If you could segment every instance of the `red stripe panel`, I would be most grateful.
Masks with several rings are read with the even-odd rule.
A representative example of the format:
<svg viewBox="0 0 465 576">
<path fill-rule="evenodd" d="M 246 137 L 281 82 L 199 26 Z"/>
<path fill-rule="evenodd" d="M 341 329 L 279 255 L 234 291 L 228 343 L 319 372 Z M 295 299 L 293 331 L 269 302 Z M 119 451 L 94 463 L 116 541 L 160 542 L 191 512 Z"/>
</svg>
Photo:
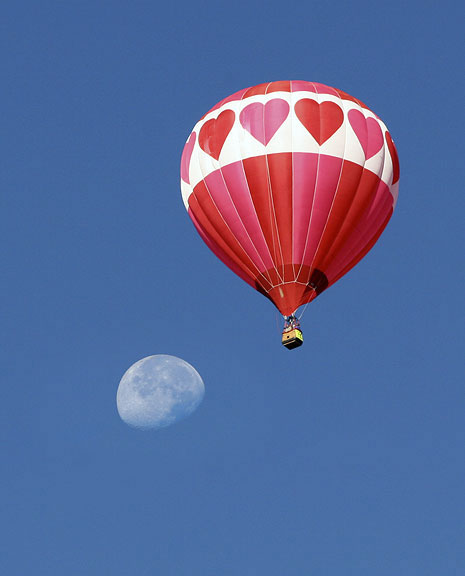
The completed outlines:
<svg viewBox="0 0 465 576">
<path fill-rule="evenodd" d="M 266 90 L 267 94 L 280 91 L 285 92 L 291 92 L 291 82 L 289 81 L 275 81 L 270 83 Z"/>
<path fill-rule="evenodd" d="M 313 204 L 318 164 L 318 154 L 311 154 L 293 153 L 293 190 L 294 194 L 293 233 L 293 261 L 297 263 L 302 262 L 307 238 L 310 219 Z"/>
<path fill-rule="evenodd" d="M 327 269 L 333 259 L 337 258 L 339 253 L 344 250 L 351 250 L 351 246 L 357 242 L 357 237 L 363 235 L 368 227 L 374 222 L 371 218 L 367 220 L 367 216 L 376 198 L 381 182 L 381 180 L 374 173 L 364 170 L 351 205 L 342 224 L 336 236 L 332 237 L 331 245 L 328 251 L 321 254 L 317 264 L 315 259 L 315 266 L 323 269 Z M 392 204 L 392 197 L 387 188 L 383 192 L 389 195 L 388 197 Z"/>
<path fill-rule="evenodd" d="M 216 170 L 207 176 L 204 180 L 204 182 L 214 204 L 224 220 L 225 223 L 242 248 L 254 264 L 256 268 L 262 272 L 268 268 L 264 263 L 254 243 L 251 239 L 247 225 L 241 219 L 227 187 L 221 170 Z"/>
<path fill-rule="evenodd" d="M 255 289 L 257 288 L 254 280 L 238 266 L 236 264 L 218 245 L 214 243 L 197 220 L 196 217 L 191 208 L 188 208 L 188 213 L 197 231 L 205 243 L 212 252 L 236 274 Z"/>
<path fill-rule="evenodd" d="M 292 263 L 292 233 L 293 225 L 292 221 L 293 209 L 293 204 L 292 185 L 293 181 L 292 168 L 292 153 L 282 153 L 278 154 L 272 154 L 267 156 L 270 182 L 278 230 L 280 249 L 283 264 Z M 283 271 L 284 281 L 292 281 L 295 277 L 293 269 Z"/>
<path fill-rule="evenodd" d="M 270 251 L 269 251 L 252 199 L 242 162 L 234 162 L 222 168 L 221 172 L 233 203 L 237 210 L 238 214 L 259 254 L 261 260 L 267 269 L 274 266 Z"/>
<path fill-rule="evenodd" d="M 342 165 L 342 159 L 334 157 L 321 155 L 319 159 L 316 185 L 307 235 L 306 246 L 302 263 L 312 267 L 316 251 L 325 227 L 339 180 L 340 173 Z"/>
<path fill-rule="evenodd" d="M 254 206 L 269 250 L 272 257 L 275 268 L 281 271 L 282 265 L 282 261 L 279 246 L 278 232 L 275 221 L 275 214 L 270 192 L 268 172 L 267 156 L 256 156 L 258 157 L 247 158 L 242 161 L 246 177 Z"/>
<path fill-rule="evenodd" d="M 382 182 L 378 189 L 375 200 L 367 210 L 358 226 L 348 238 L 345 244 L 338 253 L 325 267 L 325 271 L 331 284 L 338 280 L 344 274 L 343 270 L 347 271 L 355 265 L 368 251 L 374 244 L 384 229 L 393 212 L 393 201 L 386 185 Z"/>
<path fill-rule="evenodd" d="M 195 187 L 194 191 L 189 198 L 189 208 L 202 228 L 204 232 L 210 239 L 217 246 L 245 273 L 253 280 L 257 279 L 265 289 L 269 289 L 269 283 L 262 277 L 252 261 L 248 256 L 228 227 L 212 200 L 210 195 L 203 181 Z"/>
<path fill-rule="evenodd" d="M 345 243 L 374 199 L 380 180 L 376 175 L 365 170 L 361 166 L 345 161 L 338 188 L 324 232 L 322 236 L 319 248 L 314 260 L 314 266 L 324 270 L 328 263 Z"/>
<path fill-rule="evenodd" d="M 381 235 L 388 223 L 391 217 L 393 212 L 392 205 L 384 219 L 384 221 L 376 228 L 376 232 L 364 246 L 360 252 L 357 252 L 357 254 L 337 275 L 331 282 L 332 285 L 343 276 L 359 262 L 373 247 Z"/>
</svg>

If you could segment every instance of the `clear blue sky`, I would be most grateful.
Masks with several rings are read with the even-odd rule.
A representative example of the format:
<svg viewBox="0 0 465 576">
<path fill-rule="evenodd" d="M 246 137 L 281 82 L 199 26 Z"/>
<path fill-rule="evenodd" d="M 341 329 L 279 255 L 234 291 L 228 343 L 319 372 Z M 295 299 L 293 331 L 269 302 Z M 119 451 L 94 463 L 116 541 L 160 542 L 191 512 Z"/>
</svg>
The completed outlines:
<svg viewBox="0 0 465 576">
<path fill-rule="evenodd" d="M 360 576 L 465 575 L 464 316 L 463 8 L 459 2 L 257 2 L 243 2 L 4 2 L 1 19 L 1 263 L 1 459 L 0 572 L 5 575 L 128 576 Z M 181 149 L 194 124 L 216 101 L 244 87 L 278 79 L 302 79 L 333 85 L 363 100 L 386 122 L 398 146 L 401 165 L 400 194 L 396 212 L 377 246 L 354 270 L 309 306 L 304 317 L 305 347 L 290 353 L 279 345 L 280 322 L 272 304 L 241 281 L 209 252 L 186 215 L 178 186 Z M 129 429 L 117 415 L 115 397 L 120 376 L 137 359 L 159 353 L 176 355 L 193 364 L 205 380 L 206 398 L 196 414 L 175 426 L 149 434 Z"/>
</svg>

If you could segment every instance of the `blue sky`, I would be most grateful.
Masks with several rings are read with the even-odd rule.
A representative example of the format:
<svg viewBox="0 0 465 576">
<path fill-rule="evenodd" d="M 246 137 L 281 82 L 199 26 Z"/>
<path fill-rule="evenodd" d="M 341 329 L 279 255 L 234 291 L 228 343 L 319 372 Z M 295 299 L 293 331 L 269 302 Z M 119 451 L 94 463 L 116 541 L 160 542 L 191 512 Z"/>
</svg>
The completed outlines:
<svg viewBox="0 0 465 576">
<path fill-rule="evenodd" d="M 1 186 L 2 326 L 0 347 L 3 381 L 1 389 L 1 572 L 10 576 L 39 575 L 281 576 L 324 575 L 429 576 L 465 574 L 464 332 L 463 189 L 463 9 L 458 2 L 250 2 L 210 2 L 5 2 L 0 27 L 2 90 Z M 303 320 L 305 347 L 290 353 L 279 344 L 281 322 L 272 304 L 233 275 L 202 243 L 185 212 L 178 187 L 181 149 L 194 124 L 216 101 L 244 87 L 278 79 L 303 79 L 333 85 L 365 101 L 386 123 L 395 139 L 401 162 L 400 196 L 395 214 L 378 244 L 356 268 L 308 307 Z M 132 430 L 118 418 L 115 399 L 119 380 L 128 367 L 142 357 L 159 353 L 177 355 L 197 368 L 207 386 L 204 402 L 192 417 L 153 434 Z"/>
</svg>

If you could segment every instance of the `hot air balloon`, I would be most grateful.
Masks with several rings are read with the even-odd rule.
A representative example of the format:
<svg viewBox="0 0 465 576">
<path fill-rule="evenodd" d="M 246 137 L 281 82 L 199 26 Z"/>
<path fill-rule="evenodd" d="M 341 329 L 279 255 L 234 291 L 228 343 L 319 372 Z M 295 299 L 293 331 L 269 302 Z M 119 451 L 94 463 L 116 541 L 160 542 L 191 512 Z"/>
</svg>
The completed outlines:
<svg viewBox="0 0 465 576">
<path fill-rule="evenodd" d="M 344 275 L 364 257 L 377 241 L 391 217 L 398 196 L 399 164 L 396 149 L 385 124 L 365 104 L 342 91 L 322 84 L 303 81 L 276 81 L 244 89 L 220 101 L 195 125 L 185 145 L 181 160 L 181 191 L 185 206 L 199 234 L 212 251 L 241 278 L 272 301 L 286 321 L 281 342 L 290 349 L 300 346 L 304 340 L 296 314 L 299 307 L 310 302 Z"/>
</svg>

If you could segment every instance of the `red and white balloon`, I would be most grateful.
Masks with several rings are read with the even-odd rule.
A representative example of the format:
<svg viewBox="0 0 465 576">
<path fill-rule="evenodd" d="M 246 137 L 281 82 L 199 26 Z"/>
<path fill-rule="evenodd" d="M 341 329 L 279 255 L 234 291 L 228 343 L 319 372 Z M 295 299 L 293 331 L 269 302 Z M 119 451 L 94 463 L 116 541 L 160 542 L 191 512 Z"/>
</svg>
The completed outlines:
<svg viewBox="0 0 465 576">
<path fill-rule="evenodd" d="M 197 230 L 206 243 L 221 260 L 248 283 L 268 297 L 285 316 L 291 314 L 301 305 L 312 300 L 346 273 L 373 247 L 391 217 L 398 195 L 399 163 L 395 147 L 385 124 L 363 103 L 340 90 L 316 83 L 301 81 L 284 81 L 265 84 L 242 90 L 218 103 L 195 126 L 185 145 L 181 161 L 181 187 L 184 203 Z"/>
</svg>

